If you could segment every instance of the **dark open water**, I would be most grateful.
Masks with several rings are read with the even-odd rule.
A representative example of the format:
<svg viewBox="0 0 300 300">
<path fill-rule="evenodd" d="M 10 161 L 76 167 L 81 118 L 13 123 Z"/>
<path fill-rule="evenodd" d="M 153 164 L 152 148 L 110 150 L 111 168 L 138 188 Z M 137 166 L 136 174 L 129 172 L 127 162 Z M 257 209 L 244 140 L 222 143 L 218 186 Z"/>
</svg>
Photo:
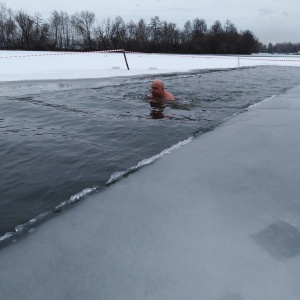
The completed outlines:
<svg viewBox="0 0 300 300">
<path fill-rule="evenodd" d="M 177 98 L 176 102 L 164 110 L 164 119 L 155 119 L 150 116 L 151 108 L 145 97 L 149 92 L 153 76 L 88 80 L 41 81 L 29 82 L 0 83 L 0 158 L 1 164 L 0 187 L 0 236 L 0 242 L 35 225 L 47 214 L 61 211 L 70 202 L 76 201 L 83 195 L 87 194 L 94 188 L 99 191 L 106 187 L 108 182 L 113 182 L 121 176 L 120 171 L 132 172 L 139 162 L 147 163 L 153 160 L 157 154 L 188 138 L 215 128 L 227 118 L 241 112 L 251 105 L 278 94 L 300 84 L 300 68 L 263 66 L 230 70 L 203 70 L 182 74 L 160 75 L 166 86 Z M 149 161 L 143 160 L 152 157 Z"/>
</svg>

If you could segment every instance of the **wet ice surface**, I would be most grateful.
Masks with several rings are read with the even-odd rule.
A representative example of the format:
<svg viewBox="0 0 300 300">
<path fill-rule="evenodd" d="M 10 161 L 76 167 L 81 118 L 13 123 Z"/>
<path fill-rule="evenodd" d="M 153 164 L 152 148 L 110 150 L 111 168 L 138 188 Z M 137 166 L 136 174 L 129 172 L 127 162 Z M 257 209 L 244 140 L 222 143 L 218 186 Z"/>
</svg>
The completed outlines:
<svg viewBox="0 0 300 300">
<path fill-rule="evenodd" d="M 299 83 L 300 77 L 299 68 L 285 67 L 256 67 L 231 70 L 204 70 L 187 73 L 162 75 L 166 88 L 176 95 L 177 101 L 164 109 L 163 118 L 157 120 L 151 117 L 151 108 L 145 97 L 149 92 L 153 76 L 138 76 L 130 78 L 121 78 L 82 80 L 38 81 L 0 83 L 1 110 L 0 115 L 0 158 L 2 162 L 0 216 L 0 236 L 8 231 L 14 231 L 16 226 L 34 219 L 39 215 L 50 211 L 68 201 L 88 188 L 102 190 L 115 174 L 128 174 L 133 166 L 139 166 L 139 162 L 157 155 L 181 141 L 215 128 L 219 124 L 253 104 L 282 93 Z"/>
<path fill-rule="evenodd" d="M 300 231 L 294 226 L 284 221 L 278 221 L 278 222 L 271 224 L 261 231 L 253 235 L 254 240 L 262 247 L 277 259 L 282 260 L 294 257 L 300 255 Z"/>
</svg>

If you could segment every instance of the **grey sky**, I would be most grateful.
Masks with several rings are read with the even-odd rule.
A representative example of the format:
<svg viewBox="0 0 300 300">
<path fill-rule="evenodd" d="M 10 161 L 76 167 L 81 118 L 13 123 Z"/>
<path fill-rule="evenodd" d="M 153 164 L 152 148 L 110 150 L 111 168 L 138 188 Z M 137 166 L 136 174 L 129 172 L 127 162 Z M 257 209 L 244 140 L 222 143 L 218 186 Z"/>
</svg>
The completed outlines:
<svg viewBox="0 0 300 300">
<path fill-rule="evenodd" d="M 300 4 L 300 0 L 246 0 L 188 0 L 184 1 L 172 0 L 104 0 L 87 0 L 83 1 L 65 0 L 53 0 L 49 1 L 33 0 L 0 0 L 1 3 L 5 3 L 7 7 L 12 9 L 13 11 L 21 9 L 31 14 L 38 11 L 44 19 L 48 19 L 53 10 L 64 11 L 70 14 L 84 10 L 92 11 L 96 14 L 96 18 L 100 23 L 107 18 L 114 18 L 120 15 L 126 23 L 131 20 L 136 22 L 142 17 L 148 23 L 151 17 L 159 16 L 161 20 L 176 23 L 180 29 L 187 20 L 191 21 L 196 18 L 203 18 L 209 27 L 218 19 L 223 25 L 228 18 L 240 30 L 251 30 L 263 44 L 282 42 L 300 43 L 300 38 L 299 31 L 300 23 L 299 18 Z"/>
</svg>

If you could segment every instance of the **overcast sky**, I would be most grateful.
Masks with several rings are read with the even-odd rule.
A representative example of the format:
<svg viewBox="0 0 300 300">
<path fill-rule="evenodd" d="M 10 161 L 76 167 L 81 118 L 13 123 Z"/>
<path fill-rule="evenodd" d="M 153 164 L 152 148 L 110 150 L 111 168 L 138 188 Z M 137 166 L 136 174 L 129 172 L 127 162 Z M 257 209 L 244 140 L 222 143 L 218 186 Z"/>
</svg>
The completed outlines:
<svg viewBox="0 0 300 300">
<path fill-rule="evenodd" d="M 114 18 L 120 15 L 126 23 L 131 20 L 135 22 L 142 18 L 148 23 L 151 17 L 159 16 L 161 21 L 174 22 L 180 29 L 187 20 L 191 21 L 196 18 L 204 19 L 209 27 L 218 19 L 223 25 L 228 18 L 239 30 L 251 30 L 260 41 L 265 44 L 271 43 L 289 42 L 296 43 L 300 43 L 300 0 L 224 0 L 187 0 L 183 1 L 175 0 L 86 0 L 82 1 L 70 0 L 52 0 L 48 1 L 36 0 L 0 0 L 0 2 L 5 4 L 14 11 L 21 10 L 33 15 L 35 12 L 39 12 L 46 21 L 53 10 L 64 11 L 70 15 L 83 10 L 87 10 L 95 13 L 97 21 L 100 23 L 107 18 Z"/>
</svg>

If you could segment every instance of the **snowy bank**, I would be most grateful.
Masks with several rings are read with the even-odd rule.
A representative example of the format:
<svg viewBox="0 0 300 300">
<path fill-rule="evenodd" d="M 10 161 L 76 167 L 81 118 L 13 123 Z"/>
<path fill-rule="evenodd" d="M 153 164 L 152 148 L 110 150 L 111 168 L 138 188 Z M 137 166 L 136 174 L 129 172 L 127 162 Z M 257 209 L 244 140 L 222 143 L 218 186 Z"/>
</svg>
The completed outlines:
<svg viewBox="0 0 300 300">
<path fill-rule="evenodd" d="M 123 53 L 103 52 L 55 52 L 21 51 L 0 51 L 0 63 L 1 67 L 0 76 L 0 81 L 44 80 L 61 79 L 106 78 L 104 77 L 131 76 L 143 74 L 151 74 L 155 75 L 159 74 L 177 72 L 186 72 L 191 70 L 204 69 L 209 69 L 232 68 L 263 65 L 300 66 L 300 60 L 299 56 L 230 56 L 204 55 L 184 55 L 162 54 L 126 53 L 126 57 L 129 65 L 129 71 L 127 68 Z"/>
</svg>

